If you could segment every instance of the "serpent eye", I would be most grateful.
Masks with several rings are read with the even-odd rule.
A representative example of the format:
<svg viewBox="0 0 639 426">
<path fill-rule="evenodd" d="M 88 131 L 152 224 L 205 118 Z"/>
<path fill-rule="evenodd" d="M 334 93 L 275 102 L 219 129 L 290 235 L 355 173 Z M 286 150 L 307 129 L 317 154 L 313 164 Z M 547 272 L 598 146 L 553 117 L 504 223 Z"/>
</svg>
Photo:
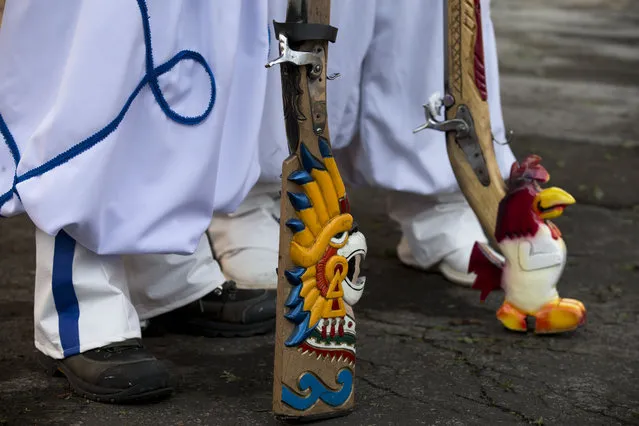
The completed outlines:
<svg viewBox="0 0 639 426">
<path fill-rule="evenodd" d="M 344 243 L 348 235 L 348 233 L 346 232 L 341 232 L 332 237 L 330 242 L 335 245 L 340 245 Z"/>
</svg>

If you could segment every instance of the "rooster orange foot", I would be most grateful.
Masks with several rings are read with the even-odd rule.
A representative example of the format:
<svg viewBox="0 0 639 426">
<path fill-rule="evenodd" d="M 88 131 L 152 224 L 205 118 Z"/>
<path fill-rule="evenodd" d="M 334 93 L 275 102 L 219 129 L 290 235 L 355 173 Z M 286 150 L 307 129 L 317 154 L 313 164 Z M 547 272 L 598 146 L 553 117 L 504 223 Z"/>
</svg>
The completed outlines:
<svg viewBox="0 0 639 426">
<path fill-rule="evenodd" d="M 586 309 L 582 302 L 574 299 L 562 299 L 560 298 L 545 305 L 534 315 L 536 320 L 535 333 L 540 334 L 548 334 L 565 332 L 574 330 L 585 323 L 586 319 Z"/>
<path fill-rule="evenodd" d="M 508 329 L 514 331 L 526 332 L 528 330 L 526 318 L 526 314 L 523 313 L 511 304 L 505 301 L 497 312 L 497 317 L 502 324 Z"/>
</svg>

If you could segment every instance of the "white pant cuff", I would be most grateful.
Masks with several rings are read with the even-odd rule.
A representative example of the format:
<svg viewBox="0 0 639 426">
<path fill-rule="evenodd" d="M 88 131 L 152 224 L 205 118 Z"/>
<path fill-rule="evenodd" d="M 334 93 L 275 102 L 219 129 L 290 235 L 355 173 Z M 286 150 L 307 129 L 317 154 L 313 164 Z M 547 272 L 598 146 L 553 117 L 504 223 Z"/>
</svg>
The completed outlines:
<svg viewBox="0 0 639 426">
<path fill-rule="evenodd" d="M 139 328 L 138 329 L 130 331 L 121 335 L 111 337 L 87 343 L 80 344 L 77 353 L 82 353 L 108 345 L 114 343 L 120 342 L 129 339 L 137 339 L 141 338 L 141 332 Z M 63 351 L 61 347 L 56 347 L 48 342 L 38 342 L 36 339 L 35 344 L 36 349 L 48 357 L 55 359 L 64 359 Z"/>
<path fill-rule="evenodd" d="M 217 288 L 221 287 L 227 280 L 223 278 L 221 282 L 213 282 L 209 285 L 202 287 L 197 291 L 186 297 L 184 297 L 169 304 L 151 309 L 147 310 L 142 306 L 136 306 L 136 310 L 138 311 L 138 316 L 141 321 L 147 320 L 172 311 L 200 299 Z"/>
</svg>

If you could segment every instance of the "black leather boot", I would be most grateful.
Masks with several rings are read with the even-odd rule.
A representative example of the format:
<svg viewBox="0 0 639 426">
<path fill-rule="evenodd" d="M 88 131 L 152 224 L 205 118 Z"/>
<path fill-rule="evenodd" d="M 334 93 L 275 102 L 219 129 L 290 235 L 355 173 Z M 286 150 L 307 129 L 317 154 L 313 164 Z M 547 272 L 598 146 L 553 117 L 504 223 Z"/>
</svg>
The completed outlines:
<svg viewBox="0 0 639 426">
<path fill-rule="evenodd" d="M 56 360 L 42 355 L 43 362 L 51 374 L 56 375 L 62 374 L 67 378 L 74 392 L 85 398 L 98 402 L 119 404 L 151 402 L 169 396 L 174 390 L 171 376 L 167 367 L 146 350 L 138 339 L 130 339 L 125 341 L 111 344 L 60 360 Z"/>
<path fill-rule="evenodd" d="M 276 290 L 256 290 L 238 289 L 233 281 L 229 281 L 202 298 L 183 307 L 150 320 L 149 334 L 156 334 L 164 330 L 172 332 L 210 337 L 242 337 L 263 334 L 273 331 L 275 327 L 276 305 Z"/>
</svg>

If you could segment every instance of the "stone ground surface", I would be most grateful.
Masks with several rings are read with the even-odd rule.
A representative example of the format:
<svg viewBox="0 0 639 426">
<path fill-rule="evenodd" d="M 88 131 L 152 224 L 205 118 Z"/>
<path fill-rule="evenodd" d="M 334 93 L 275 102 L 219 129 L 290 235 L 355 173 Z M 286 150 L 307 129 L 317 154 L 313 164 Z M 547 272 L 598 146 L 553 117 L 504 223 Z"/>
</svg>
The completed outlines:
<svg viewBox="0 0 639 426">
<path fill-rule="evenodd" d="M 513 147 L 518 155 L 534 152 L 544 155 L 554 183 L 574 194 L 579 202 L 558 221 L 569 247 L 569 263 L 560 287 L 562 294 L 583 300 L 589 309 L 588 327 L 572 335 L 544 338 L 505 332 L 493 317 L 502 296 L 493 294 L 485 305 L 479 304 L 478 293 L 449 285 L 438 276 L 404 268 L 395 258 L 394 247 L 400 235 L 384 215 L 383 191 L 354 192 L 355 212 L 370 241 L 367 293 L 358 306 L 359 357 L 357 375 L 357 410 L 348 417 L 326 422 L 334 425 L 485 424 L 603 425 L 639 424 L 639 190 L 639 47 L 639 3 L 634 0 L 493 0 L 503 74 L 503 102 L 508 125 L 520 134 Z M 147 340 L 154 352 L 174 363 L 183 383 L 173 399 L 148 407 L 115 407 L 93 403 L 72 395 L 64 380 L 45 377 L 36 363 L 32 340 L 32 301 L 34 261 L 33 226 L 23 218 L 0 221 L 0 424 L 137 424 L 225 424 L 260 425 L 275 424 L 270 412 L 273 337 L 213 340 L 170 335 Z"/>
</svg>

